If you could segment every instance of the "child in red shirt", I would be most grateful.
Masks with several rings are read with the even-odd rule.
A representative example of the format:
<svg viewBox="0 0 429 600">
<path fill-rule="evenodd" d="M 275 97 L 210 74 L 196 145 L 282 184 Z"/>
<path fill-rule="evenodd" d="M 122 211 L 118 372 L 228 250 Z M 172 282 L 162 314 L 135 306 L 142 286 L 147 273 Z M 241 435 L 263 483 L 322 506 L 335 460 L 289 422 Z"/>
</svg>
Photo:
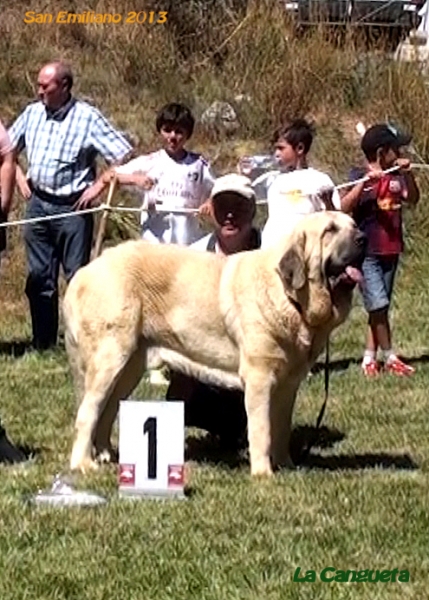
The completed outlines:
<svg viewBox="0 0 429 600">
<path fill-rule="evenodd" d="M 376 124 L 367 130 L 362 139 L 361 148 L 368 162 L 366 173 L 351 172 L 351 180 L 357 179 L 366 174 L 370 180 L 358 183 L 341 199 L 342 210 L 352 215 L 360 229 L 367 235 L 368 241 L 367 255 L 362 268 L 364 279 L 362 289 L 364 304 L 369 316 L 366 348 L 362 364 L 363 373 L 367 376 L 373 376 L 379 374 L 379 364 L 376 359 L 378 347 L 382 350 L 385 371 L 398 375 L 412 375 L 415 369 L 398 358 L 392 349 L 390 324 L 388 316 L 394 280 L 400 254 L 403 250 L 402 217 L 401 213 L 403 201 L 413 206 L 419 201 L 419 192 L 413 175 L 410 170 L 410 160 L 401 157 L 401 147 L 410 144 L 411 137 L 399 133 L 387 124 Z M 387 174 L 382 172 L 395 166 L 399 167 L 397 171 Z"/>
</svg>

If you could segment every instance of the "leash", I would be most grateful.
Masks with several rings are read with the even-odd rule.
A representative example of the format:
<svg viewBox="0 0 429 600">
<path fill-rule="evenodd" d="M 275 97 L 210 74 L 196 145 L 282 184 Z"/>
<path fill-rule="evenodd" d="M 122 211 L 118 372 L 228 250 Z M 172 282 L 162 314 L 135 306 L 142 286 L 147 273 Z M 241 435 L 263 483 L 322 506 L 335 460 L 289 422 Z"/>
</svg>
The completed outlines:
<svg viewBox="0 0 429 600">
<path fill-rule="evenodd" d="M 330 347 L 329 349 L 330 342 L 328 337 L 326 344 L 325 352 L 324 375 L 324 400 L 318 416 L 314 430 L 307 443 L 300 452 L 299 462 L 302 463 L 307 459 L 310 452 L 317 442 L 319 438 L 321 421 L 322 422 L 329 396 L 330 359 Z"/>
</svg>

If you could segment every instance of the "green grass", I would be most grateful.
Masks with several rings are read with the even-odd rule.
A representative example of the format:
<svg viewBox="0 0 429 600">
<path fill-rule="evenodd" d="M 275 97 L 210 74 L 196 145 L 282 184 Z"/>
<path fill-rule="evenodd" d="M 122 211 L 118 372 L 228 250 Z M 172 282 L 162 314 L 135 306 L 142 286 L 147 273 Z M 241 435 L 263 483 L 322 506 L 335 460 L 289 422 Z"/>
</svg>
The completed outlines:
<svg viewBox="0 0 429 600">
<path fill-rule="evenodd" d="M 358 364 L 363 344 L 365 316 L 358 300 L 349 321 L 333 336 L 331 394 L 324 423 L 328 441 L 339 431 L 338 442 L 314 450 L 308 468 L 278 474 L 269 481 L 251 481 L 248 464 L 218 454 L 216 447 L 195 431 L 188 437 L 191 496 L 186 500 L 128 502 L 117 497 L 115 466 L 106 467 L 77 484 L 107 495 L 110 504 L 98 509 L 66 509 L 32 508 L 23 500 L 38 489 L 50 486 L 56 473 L 66 471 L 71 447 L 75 407 L 65 353 L 8 355 L 8 340 L 29 338 L 28 309 L 23 298 L 25 264 L 21 231 L 11 231 L 8 257 L 2 257 L 0 285 L 0 414 L 12 439 L 37 451 L 36 461 L 27 469 L 0 466 L 0 600 L 190 600 L 379 599 L 427 598 L 429 584 L 427 551 L 429 430 L 427 390 L 429 386 L 429 324 L 426 313 L 429 294 L 428 212 L 423 199 L 414 219 L 408 219 L 411 248 L 399 277 L 392 316 L 395 344 L 418 368 L 411 381 L 384 377 L 372 382 L 362 379 Z M 168 100 L 189 102 L 198 119 L 213 100 L 228 100 L 237 108 L 241 128 L 234 138 L 213 139 L 200 127 L 190 145 L 208 154 L 218 174 L 236 166 L 238 155 L 268 151 L 271 130 L 288 116 L 311 116 L 319 129 L 311 159 L 342 182 L 358 146 L 353 127 L 360 118 L 368 123 L 391 116 L 413 131 L 422 161 L 429 157 L 428 86 L 418 67 L 364 56 L 352 42 L 338 48 L 317 31 L 303 39 L 297 38 L 284 20 L 284 11 L 265 0 L 252 1 L 246 20 L 229 8 L 238 2 L 215 2 L 208 13 L 198 13 L 199 3 L 170 2 L 170 27 L 149 30 L 145 27 L 32 26 L 22 23 L 29 2 L 5 0 L 0 26 L 0 117 L 9 124 L 34 96 L 33 82 L 43 62 L 59 56 L 70 61 L 76 74 L 76 95 L 89 98 L 117 125 L 137 137 L 140 150 L 155 149 L 154 120 L 157 109 Z M 330 565 L 340 569 L 409 569 L 411 583 L 294 583 L 295 568 L 320 570 Z M 302 385 L 295 414 L 296 426 L 313 425 L 323 398 L 323 376 L 320 372 Z M 137 7 L 127 0 L 101 0 L 93 5 L 100 12 L 126 12 Z M 81 11 L 89 8 L 79 0 L 70 1 L 59 8 Z M 157 397 L 142 383 L 134 395 L 140 399 Z M 47 0 L 39 11 L 58 13 L 58 4 Z M 124 220 L 117 219 L 110 236 L 118 239 Z M 236 94 L 249 94 L 250 103 L 235 104 Z M 214 58 L 223 47 L 220 68 Z M 13 212 L 22 215 L 23 201 Z"/>
<path fill-rule="evenodd" d="M 429 385 L 428 330 L 425 301 L 429 293 L 429 262 L 410 251 L 399 274 L 392 318 L 395 340 L 402 353 L 413 360 L 418 371 L 413 379 L 397 379 L 387 375 L 368 382 L 361 376 L 358 363 L 362 347 L 365 317 L 358 297 L 350 319 L 333 337 L 331 395 L 324 423 L 327 441 L 339 432 L 339 441 L 314 450 L 306 468 L 278 474 L 268 482 L 250 479 L 248 463 L 218 454 L 216 446 L 195 429 L 187 439 L 195 454 L 188 454 L 190 496 L 187 500 L 131 501 L 118 499 L 115 466 L 106 466 L 92 476 L 79 479 L 78 486 L 107 495 L 110 504 L 97 508 L 66 508 L 30 507 L 24 497 L 50 485 L 55 474 L 66 470 L 71 444 L 75 408 L 66 357 L 62 350 L 44 355 L 29 354 L 15 357 L 7 355 L 7 340 L 28 337 L 29 326 L 23 304 L 20 320 L 12 310 L 3 311 L 0 330 L 2 345 L 0 360 L 1 412 L 11 438 L 38 451 L 34 464 L 27 468 L 0 467 L 0 564 L 2 600 L 92 599 L 122 598 L 127 600 L 208 599 L 379 599 L 426 598 L 429 581 L 427 559 L 429 438 L 427 389 Z M 410 583 L 297 583 L 292 581 L 295 568 L 320 570 L 331 565 L 339 569 L 408 569 Z M 295 425 L 313 425 L 323 398 L 323 376 L 321 371 L 302 384 L 295 414 Z M 142 383 L 134 394 L 136 398 L 156 398 L 156 392 Z"/>
</svg>

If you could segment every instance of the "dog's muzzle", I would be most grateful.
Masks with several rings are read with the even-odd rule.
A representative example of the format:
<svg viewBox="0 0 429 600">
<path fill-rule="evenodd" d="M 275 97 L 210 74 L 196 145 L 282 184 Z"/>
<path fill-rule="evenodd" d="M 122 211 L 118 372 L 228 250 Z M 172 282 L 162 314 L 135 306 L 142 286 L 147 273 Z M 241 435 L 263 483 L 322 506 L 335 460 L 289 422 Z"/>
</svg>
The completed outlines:
<svg viewBox="0 0 429 600">
<path fill-rule="evenodd" d="M 353 241 L 349 246 L 346 251 L 341 252 L 341 258 L 334 260 L 328 259 L 325 270 L 326 276 L 329 282 L 331 289 L 335 288 L 339 285 L 344 285 L 349 287 L 353 287 L 357 284 L 361 283 L 363 278 L 361 270 L 363 262 L 365 257 L 367 245 L 367 238 L 360 230 L 356 229 Z"/>
</svg>

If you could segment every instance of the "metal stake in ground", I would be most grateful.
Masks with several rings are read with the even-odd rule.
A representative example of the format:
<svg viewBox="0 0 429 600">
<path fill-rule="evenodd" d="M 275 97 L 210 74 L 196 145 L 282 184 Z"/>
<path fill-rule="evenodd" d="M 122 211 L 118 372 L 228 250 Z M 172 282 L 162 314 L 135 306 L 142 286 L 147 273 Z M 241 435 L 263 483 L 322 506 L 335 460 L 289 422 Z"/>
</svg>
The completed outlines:
<svg viewBox="0 0 429 600">
<path fill-rule="evenodd" d="M 107 200 L 105 205 L 106 207 L 103 212 L 100 222 L 95 243 L 93 253 L 93 259 L 100 255 L 108 218 L 109 208 L 111 205 L 114 193 L 117 180 L 116 176 L 113 174 L 110 184 Z"/>
</svg>

